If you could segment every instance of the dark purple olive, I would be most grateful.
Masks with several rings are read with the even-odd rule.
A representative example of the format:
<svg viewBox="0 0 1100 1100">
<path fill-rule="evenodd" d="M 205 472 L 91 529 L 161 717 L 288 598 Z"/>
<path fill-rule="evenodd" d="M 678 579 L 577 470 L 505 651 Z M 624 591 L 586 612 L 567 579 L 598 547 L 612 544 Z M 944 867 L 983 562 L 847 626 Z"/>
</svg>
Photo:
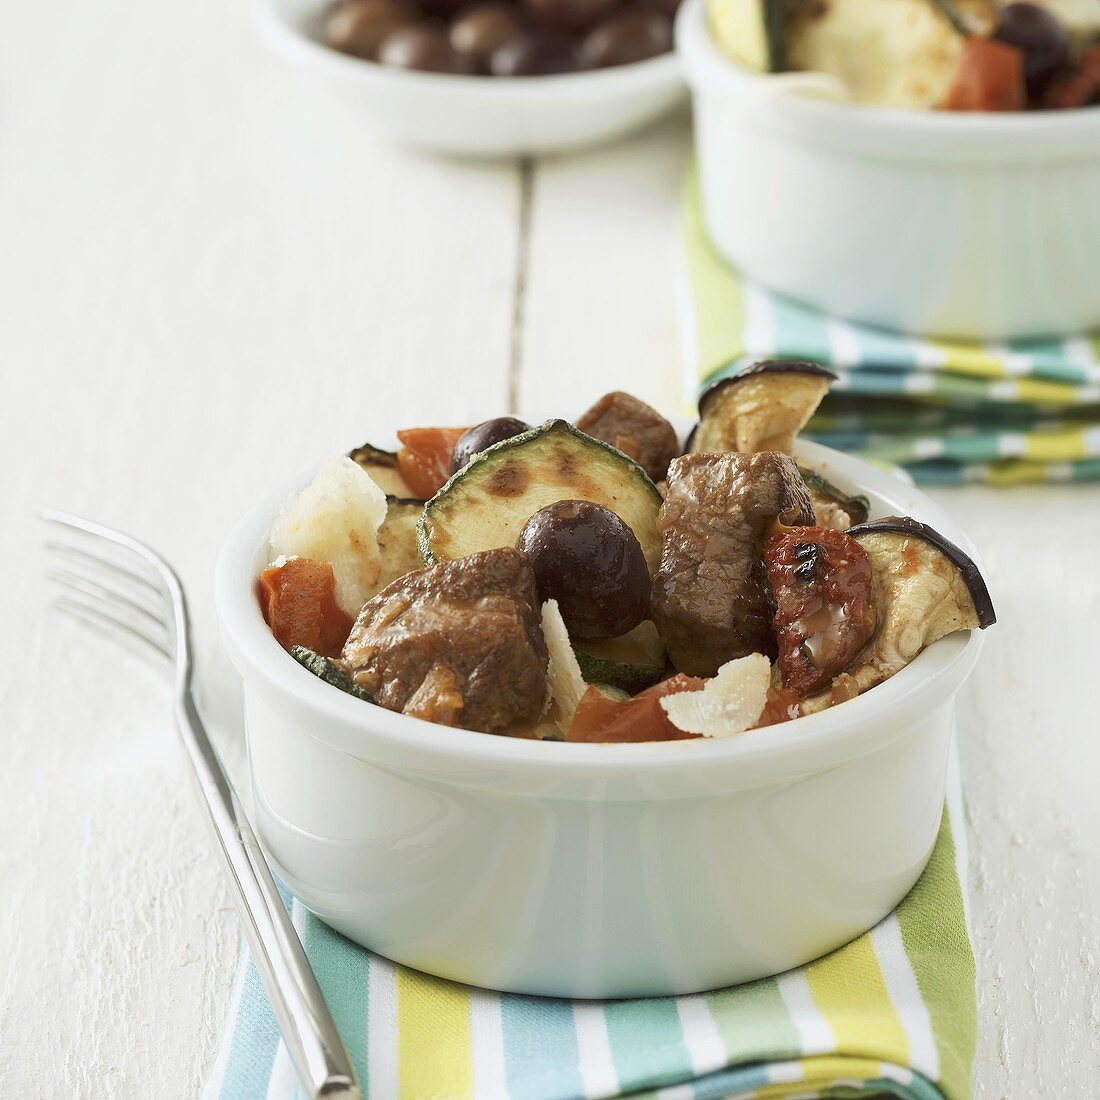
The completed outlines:
<svg viewBox="0 0 1100 1100">
<path fill-rule="evenodd" d="M 1024 73 L 1030 99 L 1039 97 L 1051 81 L 1070 62 L 1071 46 L 1069 34 L 1055 16 L 1046 8 L 1034 3 L 1019 2 L 1005 5 L 999 12 L 997 24 L 992 37 L 997 40 L 1020 50 L 1023 55 Z"/>
<path fill-rule="evenodd" d="M 620 0 L 521 0 L 524 9 L 536 22 L 567 30 L 586 30 L 599 22 L 620 6 Z"/>
<path fill-rule="evenodd" d="M 521 18 L 514 8 L 501 4 L 485 4 L 468 8 L 459 15 L 450 26 L 449 36 L 452 47 L 459 53 L 472 59 L 480 69 L 487 71 L 489 56 L 521 29 Z"/>
<path fill-rule="evenodd" d="M 527 521 L 515 545 L 527 555 L 543 600 L 555 599 L 571 636 L 578 640 L 616 637 L 636 627 L 648 615 L 651 593 L 651 580 L 641 547 L 632 530 L 613 511 L 587 500 L 562 500 L 540 509 Z"/>
<path fill-rule="evenodd" d="M 611 67 L 642 61 L 668 52 L 672 46 L 672 35 L 670 21 L 657 10 L 627 12 L 612 16 L 588 33 L 582 43 L 578 54 L 581 67 L 594 69 Z"/>
<path fill-rule="evenodd" d="M 378 50 L 378 61 L 385 65 L 412 70 L 441 73 L 472 73 L 472 64 L 452 48 L 445 34 L 441 31 L 423 24 L 408 24 L 391 31 L 383 40 Z"/>
<path fill-rule="evenodd" d="M 510 77 L 552 75 L 570 71 L 576 66 L 576 45 L 571 38 L 548 29 L 533 28 L 521 31 L 510 38 L 493 52 L 489 60 L 489 69 L 493 76 Z"/>
<path fill-rule="evenodd" d="M 481 423 L 466 430 L 459 438 L 454 447 L 452 458 L 452 472 L 456 472 L 464 467 L 474 455 L 495 444 L 530 430 L 530 425 L 523 421 L 512 417 L 498 417 Z"/>
<path fill-rule="evenodd" d="M 325 21 L 324 32 L 325 42 L 330 46 L 345 53 L 369 60 L 377 60 L 377 51 L 383 40 L 389 33 L 398 27 L 413 21 L 414 17 L 408 8 L 395 0 L 346 0 L 333 9 Z"/>
</svg>

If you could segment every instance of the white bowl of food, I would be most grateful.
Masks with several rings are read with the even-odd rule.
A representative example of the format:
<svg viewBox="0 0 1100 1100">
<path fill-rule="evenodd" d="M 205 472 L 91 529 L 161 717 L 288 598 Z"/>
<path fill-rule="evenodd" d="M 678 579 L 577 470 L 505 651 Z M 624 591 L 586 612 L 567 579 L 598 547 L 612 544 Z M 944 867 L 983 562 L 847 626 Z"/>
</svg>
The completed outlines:
<svg viewBox="0 0 1100 1100">
<path fill-rule="evenodd" d="M 431 151 L 468 156 L 512 156 L 565 150 L 612 140 L 657 119 L 684 98 L 685 92 L 671 44 L 671 16 L 656 3 L 618 9 L 604 0 L 531 0 L 527 7 L 478 0 L 347 0 L 330 7 L 322 0 L 257 0 L 258 18 L 266 37 L 281 55 L 323 80 L 331 90 L 405 144 Z M 540 6 L 565 10 L 565 25 L 536 23 L 524 13 Z"/>
<path fill-rule="evenodd" d="M 684 993 L 747 981 L 807 962 L 869 929 L 896 905 L 922 873 L 939 829 L 956 694 L 976 664 L 994 610 L 965 533 L 919 490 L 864 462 L 793 437 L 828 383 L 817 367 L 785 365 L 730 381 L 706 397 L 692 453 L 678 459 L 682 435 L 642 402 L 612 394 L 574 426 L 554 419 L 534 428 L 498 419 L 440 441 L 439 428 L 403 432 L 401 457 L 365 446 L 284 488 L 251 512 L 228 538 L 217 568 L 216 603 L 227 651 L 241 675 L 257 830 L 275 870 L 307 907 L 343 934 L 394 960 L 459 982 L 521 993 L 588 998 Z M 431 489 L 446 475 L 457 438 L 457 471 L 426 504 L 409 495 L 425 477 Z M 663 502 L 654 479 L 669 468 Z"/>
<path fill-rule="evenodd" d="M 787 27 L 788 39 L 773 24 L 769 39 L 750 17 L 758 0 L 712 0 L 711 19 L 704 0 L 687 0 L 677 17 L 677 46 L 692 93 L 704 221 L 715 246 L 729 261 L 763 285 L 842 317 L 918 334 L 986 340 L 1020 339 L 1091 330 L 1100 324 L 1100 289 L 1093 269 L 1100 250 L 1100 105 L 1073 109 L 980 111 L 933 109 L 947 97 L 963 107 L 985 103 L 1022 106 L 1027 92 L 1021 52 L 979 35 L 966 39 L 942 17 L 940 0 L 890 0 L 872 5 L 840 0 L 800 9 L 824 14 Z M 1035 102 L 1087 99 L 1093 79 L 1100 99 L 1100 48 L 1073 44 L 1075 69 L 1050 76 Z M 823 72 L 762 72 L 752 69 L 785 64 L 768 55 L 767 43 L 789 52 L 785 63 Z M 912 18 L 891 37 L 885 33 L 892 12 Z M 983 66 L 1009 62 L 1001 87 Z M 994 5 L 972 0 L 960 6 L 967 15 Z M 859 36 L 860 20 L 875 23 L 865 43 Z M 744 62 L 729 56 L 740 48 Z"/>
</svg>

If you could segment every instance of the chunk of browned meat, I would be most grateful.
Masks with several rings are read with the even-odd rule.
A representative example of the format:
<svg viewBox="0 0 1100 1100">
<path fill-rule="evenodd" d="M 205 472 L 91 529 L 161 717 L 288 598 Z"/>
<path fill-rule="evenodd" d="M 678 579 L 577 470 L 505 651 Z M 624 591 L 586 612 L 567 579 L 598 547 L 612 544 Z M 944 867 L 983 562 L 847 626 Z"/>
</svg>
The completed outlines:
<svg viewBox="0 0 1100 1100">
<path fill-rule="evenodd" d="M 486 732 L 498 732 L 514 722 L 536 720 L 542 712 L 547 694 L 547 649 L 541 632 L 539 604 L 534 576 L 522 552 L 509 548 L 491 550 L 409 573 L 387 586 L 363 606 L 341 656 L 354 681 L 369 692 L 383 706 L 441 723 Z"/>
<path fill-rule="evenodd" d="M 652 407 L 630 394 L 618 390 L 602 396 L 574 425 L 587 434 L 608 443 L 627 454 L 640 465 L 654 482 L 664 479 L 670 462 L 680 454 L 679 440 L 673 426 Z"/>
<path fill-rule="evenodd" d="M 775 655 L 776 643 L 773 629 L 774 603 L 762 557 L 764 537 L 777 517 L 785 524 L 811 525 L 814 515 L 810 494 L 792 458 L 777 452 L 733 453 L 693 453 L 674 460 L 669 469 L 668 489 L 656 523 L 663 540 L 661 563 L 653 585 L 653 616 L 676 670 L 695 676 L 713 676 L 724 662 L 754 652 Z"/>
</svg>

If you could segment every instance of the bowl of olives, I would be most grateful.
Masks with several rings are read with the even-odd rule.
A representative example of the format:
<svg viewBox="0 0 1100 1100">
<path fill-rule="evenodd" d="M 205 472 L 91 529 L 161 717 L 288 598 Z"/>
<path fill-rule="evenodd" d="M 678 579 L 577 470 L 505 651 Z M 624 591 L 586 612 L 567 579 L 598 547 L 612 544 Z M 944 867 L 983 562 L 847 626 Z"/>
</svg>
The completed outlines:
<svg viewBox="0 0 1100 1100">
<path fill-rule="evenodd" d="M 259 19 L 267 40 L 286 58 L 322 77 L 336 94 L 350 101 L 402 143 L 436 152 L 476 156 L 510 156 L 564 150 L 611 140 L 651 122 L 677 104 L 685 96 L 678 61 L 672 51 L 672 20 L 679 0 L 332 0 L 258 0 Z"/>
</svg>

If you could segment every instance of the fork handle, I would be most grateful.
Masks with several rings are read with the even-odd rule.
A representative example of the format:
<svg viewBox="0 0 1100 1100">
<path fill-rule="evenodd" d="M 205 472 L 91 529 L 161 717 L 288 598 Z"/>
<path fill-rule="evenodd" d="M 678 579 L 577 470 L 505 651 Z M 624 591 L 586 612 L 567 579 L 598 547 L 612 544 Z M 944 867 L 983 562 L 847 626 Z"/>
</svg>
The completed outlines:
<svg viewBox="0 0 1100 1100">
<path fill-rule="evenodd" d="M 316 1100 L 360 1100 L 360 1091 L 353 1067 L 253 831 L 235 795 L 189 691 L 177 703 L 176 720 L 233 889 L 234 897 L 258 974 L 269 997 L 292 1063 L 308 1095 Z"/>
</svg>

